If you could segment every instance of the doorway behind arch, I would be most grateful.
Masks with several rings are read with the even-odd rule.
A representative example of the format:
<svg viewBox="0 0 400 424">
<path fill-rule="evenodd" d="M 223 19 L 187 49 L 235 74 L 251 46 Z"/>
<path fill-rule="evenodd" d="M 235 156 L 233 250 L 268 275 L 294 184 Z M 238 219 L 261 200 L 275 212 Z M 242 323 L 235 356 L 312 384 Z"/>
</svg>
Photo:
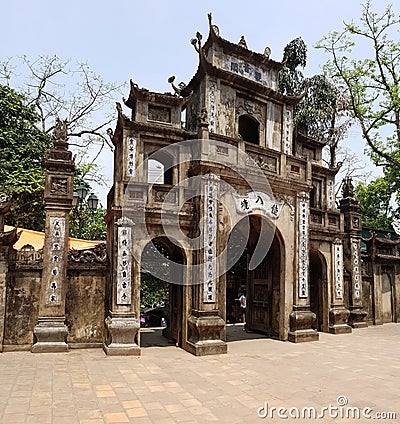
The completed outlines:
<svg viewBox="0 0 400 424">
<path fill-rule="evenodd" d="M 311 249 L 309 255 L 309 279 L 310 301 L 310 310 L 317 316 L 313 328 L 318 331 L 329 332 L 329 314 L 328 299 L 327 276 L 327 269 L 326 262 L 323 256 L 319 251 Z"/>
<path fill-rule="evenodd" d="M 384 272 L 382 275 L 382 323 L 389 323 L 394 321 L 393 300 L 392 284 L 391 277 L 388 273 Z"/>
<path fill-rule="evenodd" d="M 183 287 L 184 276 L 180 264 L 185 264 L 185 257 L 182 250 L 165 237 L 158 237 L 148 242 L 142 253 L 141 260 L 141 274 L 140 278 L 141 284 L 140 290 L 141 296 L 141 316 L 140 347 L 175 345 L 181 347 L 182 343 L 183 301 Z"/>
<path fill-rule="evenodd" d="M 282 247 L 276 231 L 265 219 L 257 215 L 252 215 L 243 219 L 232 229 L 229 239 L 227 249 L 226 298 L 227 341 L 238 340 L 240 335 L 235 331 L 229 329 L 229 324 L 236 324 L 240 322 L 239 294 L 245 291 L 247 300 L 246 315 L 246 330 L 255 337 L 259 337 L 257 333 L 267 337 L 279 338 L 280 324 L 282 311 L 281 310 L 281 255 Z M 258 266 L 250 271 L 249 264 L 251 259 L 259 242 L 264 245 L 263 258 Z M 264 251 L 268 252 L 264 257 Z"/>
</svg>

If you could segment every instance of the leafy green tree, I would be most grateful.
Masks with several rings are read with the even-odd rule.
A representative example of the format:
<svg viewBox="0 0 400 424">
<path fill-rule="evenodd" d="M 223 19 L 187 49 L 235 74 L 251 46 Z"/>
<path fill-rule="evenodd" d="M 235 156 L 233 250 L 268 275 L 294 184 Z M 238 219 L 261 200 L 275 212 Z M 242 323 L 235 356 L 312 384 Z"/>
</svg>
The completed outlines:
<svg viewBox="0 0 400 424">
<path fill-rule="evenodd" d="M 359 203 L 362 216 L 362 221 L 363 225 L 369 228 L 392 231 L 391 225 L 393 218 L 393 214 L 394 212 L 391 205 L 391 197 L 392 187 L 385 177 L 380 177 L 367 184 L 360 182 L 355 186 L 355 196 Z"/>
<path fill-rule="evenodd" d="M 102 78 L 91 71 L 88 65 L 81 63 L 72 68 L 69 61 L 64 61 L 56 56 L 41 56 L 36 60 L 31 60 L 26 57 L 22 57 L 22 66 L 17 67 L 23 71 L 25 65 L 27 82 L 20 87 L 18 95 L 10 86 L 15 76 L 15 58 L 0 63 L 0 78 L 7 84 L 1 86 L 1 114 L 0 125 L 2 133 L 0 143 L 0 158 L 2 165 L 0 172 L 0 190 L 5 191 L 14 198 L 14 208 L 7 220 L 8 223 L 38 230 L 43 230 L 45 217 L 43 196 L 44 188 L 44 166 L 45 154 L 51 143 L 51 134 L 54 128 L 55 116 L 66 117 L 69 144 L 76 154 L 75 164 L 79 175 L 91 185 L 95 182 L 101 185 L 105 182 L 98 166 L 93 165 L 105 145 L 111 147 L 107 127 L 115 118 L 115 113 L 107 113 L 107 106 L 115 102 L 114 96 L 119 92 L 120 86 L 104 82 Z M 93 213 L 85 212 L 85 234 L 91 238 L 104 239 L 105 229 L 100 212 Z M 101 123 L 93 122 L 93 118 L 99 110 L 103 110 Z M 76 234 L 74 223 L 71 224 L 72 232 Z"/>
<path fill-rule="evenodd" d="M 283 94 L 290 96 L 298 96 L 305 86 L 305 78 L 301 70 L 297 69 L 300 67 L 304 69 L 307 62 L 307 48 L 304 41 L 300 36 L 290 42 L 284 49 L 284 66 L 279 74 L 279 81 L 278 90 Z"/>
<path fill-rule="evenodd" d="M 392 6 L 388 5 L 382 14 L 375 13 L 372 9 L 372 2 L 367 0 L 363 6 L 360 20 L 358 24 L 352 22 L 344 24 L 343 30 L 332 32 L 325 37 L 318 43 L 317 47 L 322 49 L 330 55 L 330 59 L 324 69 L 338 85 L 345 87 L 349 100 L 349 108 L 354 118 L 359 124 L 364 139 L 375 164 L 400 170 L 400 43 L 398 37 L 400 19 L 394 14 Z M 360 58 L 358 50 L 361 45 L 370 49 L 367 57 Z"/>
<path fill-rule="evenodd" d="M 70 215 L 70 236 L 87 240 L 91 240 L 102 241 L 106 239 L 106 226 L 104 220 L 107 210 L 101 207 L 95 210 L 91 210 L 85 202 L 82 205 L 72 209 Z"/>
<path fill-rule="evenodd" d="M 294 120 L 297 131 L 301 134 L 325 143 L 329 146 L 330 155 L 329 166 L 336 167 L 336 152 L 339 142 L 344 138 L 350 125 L 350 120 L 347 116 L 347 108 L 346 97 L 341 88 L 336 86 L 323 74 L 318 74 L 310 78 L 306 79 L 299 68 L 305 68 L 307 61 L 307 48 L 302 38 L 296 38 L 287 45 L 284 50 L 284 66 L 279 75 L 279 91 L 285 95 L 302 97 L 294 112 Z"/>
<path fill-rule="evenodd" d="M 78 199 L 77 204 L 71 209 L 70 216 L 70 236 L 90 240 L 96 240 L 101 241 L 106 239 L 106 225 L 104 219 L 107 211 L 101 205 L 95 210 L 90 209 L 86 199 Z M 91 163 L 79 163 L 75 165 L 74 180 L 74 186 L 75 190 L 80 186 L 85 186 L 89 195 L 93 191 L 91 185 L 93 181 L 91 176 L 95 175 L 99 172 L 98 165 Z M 95 181 L 97 182 L 100 180 L 96 178 Z"/>
<path fill-rule="evenodd" d="M 141 305 L 145 307 L 154 307 L 158 305 L 163 304 L 168 302 L 169 284 L 161 280 L 146 272 L 141 272 L 141 287 L 140 291 L 141 301 Z"/>
<path fill-rule="evenodd" d="M 51 145 L 51 138 L 37 127 L 39 117 L 32 106 L 28 105 L 25 97 L 9 87 L 0 84 L 0 190 L 12 196 L 13 207 L 10 215 L 7 219 L 7 223 L 41 231 L 44 227 L 44 204 L 43 199 L 45 170 L 44 165 L 45 155 Z"/>
</svg>

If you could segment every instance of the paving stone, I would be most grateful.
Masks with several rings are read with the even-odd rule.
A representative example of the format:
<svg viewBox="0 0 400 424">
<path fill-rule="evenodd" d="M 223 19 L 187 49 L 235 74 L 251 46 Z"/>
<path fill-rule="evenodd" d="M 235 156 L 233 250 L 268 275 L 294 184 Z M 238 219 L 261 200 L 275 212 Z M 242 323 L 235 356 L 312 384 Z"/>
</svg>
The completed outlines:
<svg viewBox="0 0 400 424">
<path fill-rule="evenodd" d="M 141 423 L 197 423 L 218 422 L 231 424 L 240 423 L 282 423 L 291 421 L 278 418 L 260 420 L 256 411 L 267 402 L 270 407 L 301 408 L 308 406 L 318 408 L 326 407 L 330 404 L 337 406 L 337 396 L 345 395 L 349 406 L 370 407 L 376 412 L 397 412 L 397 417 L 380 422 L 400 423 L 400 408 L 397 403 L 400 396 L 400 366 L 397 366 L 400 355 L 400 324 L 387 324 L 383 326 L 355 330 L 351 335 L 320 334 L 320 342 L 300 344 L 285 343 L 265 338 L 247 339 L 229 343 L 229 354 L 210 357 L 196 357 L 176 348 L 145 348 L 140 360 L 133 358 L 106 357 L 101 349 L 78 350 L 62 355 L 62 360 L 69 372 L 57 377 L 61 364 L 58 354 L 34 355 L 28 352 L 8 352 L 0 354 L 0 376 L 6 375 L 11 382 L 0 386 L 0 423 L 9 424 L 27 423 L 44 424 L 89 424 L 126 422 Z M 325 416 L 323 422 L 327 423 L 362 422 L 362 420 L 341 420 Z M 308 420 L 291 420 L 295 422 L 311 422 Z M 27 386 L 22 385 L 24 377 L 28 382 Z"/>
</svg>

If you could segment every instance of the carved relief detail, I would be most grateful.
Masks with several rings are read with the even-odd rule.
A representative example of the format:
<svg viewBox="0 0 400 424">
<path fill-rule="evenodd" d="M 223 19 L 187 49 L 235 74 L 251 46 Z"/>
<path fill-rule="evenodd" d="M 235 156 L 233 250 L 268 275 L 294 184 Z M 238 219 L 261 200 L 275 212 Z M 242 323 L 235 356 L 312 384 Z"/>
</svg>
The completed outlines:
<svg viewBox="0 0 400 424">
<path fill-rule="evenodd" d="M 52 194 L 67 195 L 68 193 L 68 180 L 67 178 L 53 177 L 51 178 L 50 187 L 50 193 Z"/>
</svg>

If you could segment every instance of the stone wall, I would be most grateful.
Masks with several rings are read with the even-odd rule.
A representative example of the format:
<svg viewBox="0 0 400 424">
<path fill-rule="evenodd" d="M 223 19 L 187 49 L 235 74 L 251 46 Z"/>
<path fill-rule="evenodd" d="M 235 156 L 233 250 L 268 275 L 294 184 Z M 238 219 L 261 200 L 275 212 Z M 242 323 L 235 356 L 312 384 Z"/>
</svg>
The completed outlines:
<svg viewBox="0 0 400 424">
<path fill-rule="evenodd" d="M 100 345 L 104 342 L 105 295 L 106 267 L 97 265 L 82 268 L 69 268 L 67 274 L 68 285 L 66 299 L 66 324 L 68 328 L 68 332 L 67 341 L 70 347 L 84 347 L 80 345 Z"/>
<path fill-rule="evenodd" d="M 99 347 L 104 340 L 104 332 L 106 272 L 106 262 L 105 245 L 98 245 L 93 249 L 82 251 L 70 251 L 67 272 L 66 299 L 66 324 L 68 328 L 67 341 L 70 347 Z M 34 342 L 33 330 L 38 320 L 39 303 L 42 274 L 42 260 L 41 253 L 29 248 L 11 255 L 6 292 L 3 350 L 29 350 Z"/>
</svg>

